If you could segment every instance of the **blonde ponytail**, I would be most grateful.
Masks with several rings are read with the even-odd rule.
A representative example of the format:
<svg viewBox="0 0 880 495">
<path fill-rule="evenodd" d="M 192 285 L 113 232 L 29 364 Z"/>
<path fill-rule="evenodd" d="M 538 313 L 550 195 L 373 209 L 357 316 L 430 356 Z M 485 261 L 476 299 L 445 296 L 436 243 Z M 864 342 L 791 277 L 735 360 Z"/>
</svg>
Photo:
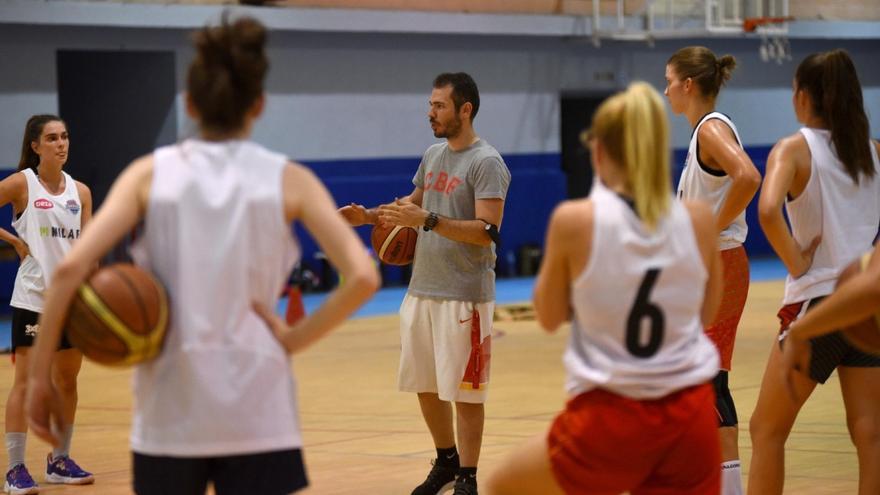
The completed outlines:
<svg viewBox="0 0 880 495">
<path fill-rule="evenodd" d="M 669 131 L 666 111 L 659 94 L 646 82 L 634 82 L 624 91 L 606 100 L 597 111 L 594 117 L 591 132 L 605 147 L 611 159 L 624 169 L 628 187 L 632 193 L 636 212 L 645 225 L 652 231 L 669 209 L 671 198 Z"/>
</svg>

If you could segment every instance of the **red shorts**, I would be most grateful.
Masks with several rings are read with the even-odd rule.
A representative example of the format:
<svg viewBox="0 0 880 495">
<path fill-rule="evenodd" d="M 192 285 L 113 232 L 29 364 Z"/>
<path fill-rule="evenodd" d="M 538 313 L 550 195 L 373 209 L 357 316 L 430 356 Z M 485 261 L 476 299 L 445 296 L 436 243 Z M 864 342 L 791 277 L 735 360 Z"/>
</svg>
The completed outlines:
<svg viewBox="0 0 880 495">
<path fill-rule="evenodd" d="M 722 370 L 730 370 L 736 332 L 747 298 L 749 286 L 749 264 L 745 249 L 741 246 L 739 247 L 720 251 L 723 270 L 723 290 L 721 304 L 715 319 L 704 331 L 716 346 L 720 354 Z"/>
<path fill-rule="evenodd" d="M 711 385 L 704 384 L 679 391 L 661 399 L 640 401 L 627 398 L 599 389 L 584 393 L 569 401 L 565 409 L 554 421 L 548 436 L 549 456 L 555 479 L 566 493 L 581 495 L 618 494 L 628 491 L 633 495 L 704 495 L 720 493 L 721 454 L 717 431 L 718 423 L 714 408 L 715 395 Z"/>
<path fill-rule="evenodd" d="M 780 322 L 779 334 L 784 335 L 787 331 L 792 323 L 800 317 L 804 311 L 804 305 L 807 300 L 795 303 L 785 305 L 778 311 L 777 316 Z"/>
</svg>

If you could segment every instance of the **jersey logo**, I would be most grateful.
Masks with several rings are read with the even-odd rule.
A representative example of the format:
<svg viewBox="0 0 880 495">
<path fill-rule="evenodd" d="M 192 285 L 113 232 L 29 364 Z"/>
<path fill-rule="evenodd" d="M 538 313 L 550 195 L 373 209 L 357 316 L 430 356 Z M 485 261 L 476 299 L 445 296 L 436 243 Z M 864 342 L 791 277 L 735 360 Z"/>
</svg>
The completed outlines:
<svg viewBox="0 0 880 495">
<path fill-rule="evenodd" d="M 38 334 L 39 330 L 39 324 L 33 325 L 26 324 L 25 327 L 25 333 L 27 336 L 34 337 Z"/>
<path fill-rule="evenodd" d="M 426 192 L 432 190 L 443 193 L 447 196 L 453 193 L 457 186 L 461 184 L 463 180 L 454 176 L 450 177 L 446 172 L 440 172 L 435 179 L 433 172 L 427 172 L 425 179 L 424 189 Z"/>
<path fill-rule="evenodd" d="M 40 237 L 48 237 L 72 240 L 80 238 L 81 229 L 72 229 L 64 227 L 46 226 L 39 226 Z"/>
<path fill-rule="evenodd" d="M 65 208 L 71 213 L 75 215 L 80 212 L 80 206 L 76 201 L 76 200 L 71 199 L 66 202 Z"/>
<path fill-rule="evenodd" d="M 49 209 L 53 208 L 53 202 L 49 200 L 45 199 L 38 199 L 34 201 L 34 205 L 36 208 L 43 209 Z"/>
</svg>

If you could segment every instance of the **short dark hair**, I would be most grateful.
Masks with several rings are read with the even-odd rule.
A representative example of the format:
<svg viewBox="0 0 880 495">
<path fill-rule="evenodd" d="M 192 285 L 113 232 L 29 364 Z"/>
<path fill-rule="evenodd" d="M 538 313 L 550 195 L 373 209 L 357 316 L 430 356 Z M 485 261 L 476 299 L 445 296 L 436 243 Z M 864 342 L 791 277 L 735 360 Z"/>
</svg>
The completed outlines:
<svg viewBox="0 0 880 495">
<path fill-rule="evenodd" d="M 479 110 L 480 102 L 479 91 L 475 82 L 469 74 L 462 72 L 456 73 L 441 73 L 434 79 L 433 88 L 442 88 L 448 86 L 452 86 L 452 92 L 451 96 L 455 107 L 457 113 L 463 104 L 469 102 L 472 104 L 473 108 L 471 115 L 471 122 L 475 118 Z"/>
</svg>

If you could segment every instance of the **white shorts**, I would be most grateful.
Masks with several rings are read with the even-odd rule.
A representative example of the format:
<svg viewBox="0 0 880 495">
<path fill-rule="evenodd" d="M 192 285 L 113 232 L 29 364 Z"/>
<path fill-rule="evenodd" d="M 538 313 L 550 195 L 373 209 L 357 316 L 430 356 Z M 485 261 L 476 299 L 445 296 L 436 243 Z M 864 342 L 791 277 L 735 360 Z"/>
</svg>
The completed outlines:
<svg viewBox="0 0 880 495">
<path fill-rule="evenodd" d="M 491 350 L 491 333 L 494 302 L 476 303 L 420 298 L 406 294 L 400 309 L 401 353 L 398 384 L 401 391 L 419 393 L 437 393 L 441 400 L 451 402 L 484 403 L 487 396 Z"/>
</svg>

